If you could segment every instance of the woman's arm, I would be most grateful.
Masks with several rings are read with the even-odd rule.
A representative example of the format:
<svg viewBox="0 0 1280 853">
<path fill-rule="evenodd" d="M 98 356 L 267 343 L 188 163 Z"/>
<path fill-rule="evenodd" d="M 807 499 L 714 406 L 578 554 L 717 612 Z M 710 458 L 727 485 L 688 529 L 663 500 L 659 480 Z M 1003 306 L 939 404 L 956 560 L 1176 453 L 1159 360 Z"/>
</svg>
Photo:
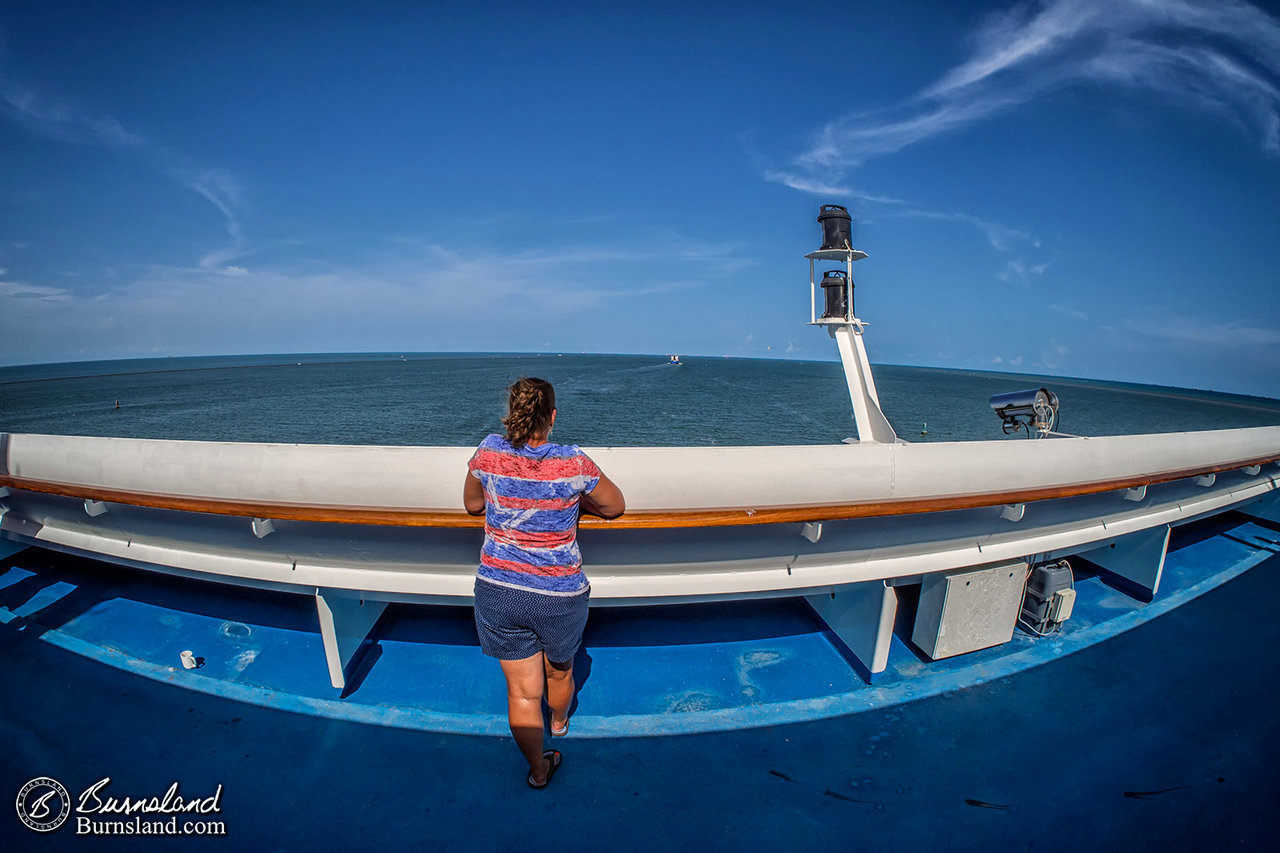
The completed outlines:
<svg viewBox="0 0 1280 853">
<path fill-rule="evenodd" d="M 582 508 L 586 511 L 607 519 L 620 516 L 625 510 L 625 499 L 620 489 L 606 476 L 602 473 L 596 486 L 593 490 L 582 495 Z"/>
<path fill-rule="evenodd" d="M 464 507 L 469 514 L 476 515 L 484 514 L 485 509 L 485 498 L 482 485 L 479 480 L 468 471 L 463 491 L 463 499 Z"/>
</svg>

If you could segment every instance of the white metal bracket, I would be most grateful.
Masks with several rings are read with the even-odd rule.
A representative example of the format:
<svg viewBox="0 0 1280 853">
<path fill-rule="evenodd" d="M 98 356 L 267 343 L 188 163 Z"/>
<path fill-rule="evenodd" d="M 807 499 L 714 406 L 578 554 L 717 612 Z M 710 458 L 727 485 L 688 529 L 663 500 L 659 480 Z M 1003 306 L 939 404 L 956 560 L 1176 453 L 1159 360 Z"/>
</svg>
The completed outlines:
<svg viewBox="0 0 1280 853">
<path fill-rule="evenodd" d="M 821 537 L 822 533 L 822 522 L 807 522 L 802 525 L 801 536 L 812 543 L 817 543 Z"/>
<path fill-rule="evenodd" d="M 387 606 L 387 602 L 366 600 L 351 597 L 343 591 L 317 589 L 315 594 L 322 638 L 332 686 L 338 690 L 346 687 L 349 666 L 355 658 Z"/>
<path fill-rule="evenodd" d="M 84 499 L 84 511 L 91 517 L 97 517 L 105 514 L 108 510 L 107 505 L 103 502 L 90 499 Z"/>
<path fill-rule="evenodd" d="M 1144 484 L 1139 486 L 1125 489 L 1123 497 L 1127 501 L 1140 502 L 1145 499 L 1147 492 L 1148 485 Z"/>
<path fill-rule="evenodd" d="M 1248 466 L 1242 469 L 1243 473 L 1249 476 L 1257 476 L 1261 470 L 1261 465 L 1251 465 L 1253 466 Z"/>
<path fill-rule="evenodd" d="M 1202 487 L 1209 487 L 1213 486 L 1216 480 L 1216 474 L 1209 474 L 1207 475 L 1199 476 L 1195 478 L 1196 484 Z"/>
<path fill-rule="evenodd" d="M 1158 591 L 1168 545 L 1171 528 L 1168 524 L 1124 536 L 1099 548 L 1078 552 L 1079 556 L 1149 591 L 1152 600 Z"/>
<path fill-rule="evenodd" d="M 877 580 L 835 587 L 833 592 L 806 596 L 808 602 L 819 616 L 862 665 L 872 674 L 883 672 L 887 664 L 898 600 L 897 592 L 884 581 Z"/>
<path fill-rule="evenodd" d="M 257 538 L 261 539 L 275 532 L 276 529 L 272 520 L 268 518 L 254 518 L 251 523 L 251 528 L 253 533 Z"/>
<path fill-rule="evenodd" d="M 1021 521 L 1025 514 L 1025 504 L 1023 503 L 1005 505 L 1001 510 L 1001 517 L 1012 522 L 1017 522 Z"/>
<path fill-rule="evenodd" d="M 1237 511 L 1252 517 L 1275 523 L 1280 523 L 1280 491 L 1274 490 L 1259 498 L 1237 507 Z"/>
</svg>

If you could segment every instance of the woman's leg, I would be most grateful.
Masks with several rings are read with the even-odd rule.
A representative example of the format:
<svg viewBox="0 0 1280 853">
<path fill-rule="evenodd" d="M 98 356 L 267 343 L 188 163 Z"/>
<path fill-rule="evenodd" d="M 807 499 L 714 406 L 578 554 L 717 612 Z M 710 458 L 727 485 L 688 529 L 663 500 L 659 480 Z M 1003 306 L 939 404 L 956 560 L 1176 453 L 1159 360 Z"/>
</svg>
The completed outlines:
<svg viewBox="0 0 1280 853">
<path fill-rule="evenodd" d="M 544 655 L 547 690 L 547 701 L 551 714 L 551 725 L 554 730 L 561 731 L 565 728 L 574 693 L 575 686 L 572 669 L 572 660 L 562 663 L 555 663 Z"/>
<path fill-rule="evenodd" d="M 543 756 L 544 728 L 541 706 L 545 676 L 542 651 L 522 660 L 499 661 L 508 686 L 509 726 L 518 746 L 528 761 L 534 782 L 540 784 L 546 780 L 549 768 L 547 760 Z"/>
</svg>

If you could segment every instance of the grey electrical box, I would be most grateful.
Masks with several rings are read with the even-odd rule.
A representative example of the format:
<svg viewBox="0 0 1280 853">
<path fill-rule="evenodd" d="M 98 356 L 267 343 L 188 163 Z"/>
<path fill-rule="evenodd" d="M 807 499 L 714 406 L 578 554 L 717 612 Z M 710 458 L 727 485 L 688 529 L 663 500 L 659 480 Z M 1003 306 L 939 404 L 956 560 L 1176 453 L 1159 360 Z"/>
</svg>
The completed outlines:
<svg viewBox="0 0 1280 853">
<path fill-rule="evenodd" d="M 1011 639 L 1022 602 L 1028 567 L 1024 560 L 987 567 L 928 575 L 924 577 L 912 638 L 913 643 L 933 659 L 940 659 L 1001 644 Z"/>
<path fill-rule="evenodd" d="M 1042 634 L 1053 630 L 1070 616 L 1074 602 L 1073 575 L 1067 560 L 1059 560 L 1054 562 L 1037 566 L 1031 570 L 1026 586 L 1026 590 L 1021 609 L 1020 620 L 1032 633 Z"/>
</svg>

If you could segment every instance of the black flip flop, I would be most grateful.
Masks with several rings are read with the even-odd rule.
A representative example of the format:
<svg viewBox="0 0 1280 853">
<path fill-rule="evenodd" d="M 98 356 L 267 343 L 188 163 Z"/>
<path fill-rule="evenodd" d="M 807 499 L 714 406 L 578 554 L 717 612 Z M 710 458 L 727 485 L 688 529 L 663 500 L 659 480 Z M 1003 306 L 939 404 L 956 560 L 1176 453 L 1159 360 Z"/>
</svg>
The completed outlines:
<svg viewBox="0 0 1280 853">
<path fill-rule="evenodd" d="M 549 767 L 546 781 L 541 784 L 536 784 L 531 772 L 527 778 L 528 787 L 538 790 L 546 788 L 550 782 L 552 777 L 562 762 L 562 758 L 561 753 L 557 750 L 544 750 L 543 757 L 548 759 L 549 763 Z"/>
</svg>

